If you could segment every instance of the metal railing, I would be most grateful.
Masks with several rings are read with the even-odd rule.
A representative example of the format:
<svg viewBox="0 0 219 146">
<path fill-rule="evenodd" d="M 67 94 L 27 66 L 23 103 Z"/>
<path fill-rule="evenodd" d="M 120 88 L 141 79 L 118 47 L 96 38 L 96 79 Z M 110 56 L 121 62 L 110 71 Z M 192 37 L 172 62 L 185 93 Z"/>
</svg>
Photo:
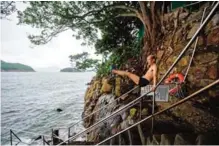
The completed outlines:
<svg viewBox="0 0 219 146">
<path fill-rule="evenodd" d="M 185 98 L 181 100 L 167 108 L 161 111 L 154 114 L 154 110 L 155 94 L 153 97 L 153 104 L 152 115 L 149 116 L 133 125 L 125 129 L 110 137 L 97 144 L 97 145 L 102 144 L 107 141 L 124 132 L 131 129 L 132 128 L 151 118 L 152 118 L 152 132 L 153 130 L 153 125 L 154 117 L 164 112 L 181 104 L 194 97 L 198 94 L 202 92 L 219 83 L 219 78 L 218 80 L 199 90 Z M 176 60 L 169 69 L 163 77 L 156 86 L 155 89 L 158 87 L 167 75 L 173 68 L 181 58 L 182 56 L 189 47 L 194 41 L 198 34 L 205 25 L 206 25 L 210 18 L 212 16 L 219 4 L 219 2 L 218 1 L 210 12 L 205 20 L 201 25 L 192 38 L 180 54 Z M 204 12 L 205 14 L 205 9 Z"/>
<path fill-rule="evenodd" d="M 214 82 L 199 90 L 192 94 L 177 102 L 173 104 L 167 108 L 155 113 L 156 114 L 153 114 L 145 118 L 129 127 L 125 129 L 110 137 L 109 137 L 106 139 L 97 144 L 98 145 L 102 144 L 107 141 L 117 136 L 118 135 L 122 134 L 122 133 L 127 131 L 136 126 L 137 126 L 143 122 L 145 122 L 145 121 L 150 119 L 160 114 L 165 112 L 166 111 L 171 109 L 189 100 L 193 98 L 200 93 L 206 90 L 215 85 L 219 84 L 219 79 Z"/>
<path fill-rule="evenodd" d="M 204 21 L 193 36 L 185 47 L 181 52 L 177 58 L 165 74 L 157 84 L 155 87 L 155 90 L 164 80 L 171 71 L 176 64 L 177 64 L 184 54 L 189 48 L 191 45 L 195 40 L 198 35 L 205 25 L 206 25 L 210 18 L 212 16 L 219 4 L 219 2 L 217 2 L 208 15 Z M 147 93 L 146 93 L 143 95 L 134 100 L 126 105 L 122 108 L 114 112 L 110 115 L 95 123 L 91 126 L 83 131 L 79 133 L 65 141 L 59 144 L 60 145 L 70 140 L 72 140 L 80 136 L 81 135 L 86 133 L 93 128 L 109 119 L 110 118 L 114 117 L 115 115 L 124 110 L 131 107 L 132 105 L 133 104 L 138 101 L 143 97 L 150 93 L 151 93 L 151 91 Z M 153 98 L 153 112 L 154 110 L 154 106 L 155 98 Z M 152 112 L 152 116 L 154 115 Z"/>
<path fill-rule="evenodd" d="M 30 145 L 34 142 L 39 141 L 37 140 L 42 140 L 42 144 L 45 145 L 45 144 L 50 145 L 50 143 L 48 141 L 52 142 L 53 145 L 53 138 L 57 139 L 62 140 L 62 139 L 53 133 L 53 128 L 52 131 L 52 135 L 46 135 L 41 133 L 37 133 L 28 131 L 13 129 L 10 129 L 10 144 L 13 145 L 13 142 L 17 142 L 18 143 L 14 145 L 19 145 L 17 144 L 21 143 L 25 144 Z M 22 141 L 22 137 L 21 139 L 18 135 L 18 133 L 25 133 L 33 136 L 34 137 L 32 141 L 27 143 L 27 142 Z M 14 140 L 13 137 L 14 137 L 19 141 Z M 9 128 L 4 128 L 7 129 Z M 47 138 L 48 140 L 45 139 Z"/>
<path fill-rule="evenodd" d="M 19 143 L 29 145 L 34 144 L 32 143 L 40 139 L 42 140 L 42 144 L 45 145 L 45 144 L 49 145 L 51 144 L 47 141 L 46 141 L 45 137 L 50 137 L 48 138 L 52 137 L 47 135 L 42 134 L 42 135 L 35 134 L 31 132 L 25 132 L 25 133 L 37 135 L 38 137 L 34 139 L 30 142 L 28 142 L 28 143 L 21 140 L 21 138 L 19 138 L 17 134 L 11 129 L 10 130 L 10 144 L 13 145 L 13 142 L 18 142 L 14 145 L 18 145 Z M 17 140 L 19 141 L 14 140 L 13 141 L 13 135 Z M 19 132 L 21 132 L 20 130 Z"/>
</svg>

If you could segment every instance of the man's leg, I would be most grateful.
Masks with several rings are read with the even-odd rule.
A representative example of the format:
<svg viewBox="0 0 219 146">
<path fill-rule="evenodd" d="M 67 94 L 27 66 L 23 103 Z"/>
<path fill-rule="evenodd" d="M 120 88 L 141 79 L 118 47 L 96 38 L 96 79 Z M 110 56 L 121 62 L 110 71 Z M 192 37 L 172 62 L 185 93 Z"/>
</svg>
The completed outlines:
<svg viewBox="0 0 219 146">
<path fill-rule="evenodd" d="M 140 80 L 139 76 L 136 75 L 129 72 L 124 71 L 120 70 L 112 70 L 112 72 L 122 76 L 128 76 L 134 83 L 138 85 L 139 83 L 139 78 Z"/>
</svg>

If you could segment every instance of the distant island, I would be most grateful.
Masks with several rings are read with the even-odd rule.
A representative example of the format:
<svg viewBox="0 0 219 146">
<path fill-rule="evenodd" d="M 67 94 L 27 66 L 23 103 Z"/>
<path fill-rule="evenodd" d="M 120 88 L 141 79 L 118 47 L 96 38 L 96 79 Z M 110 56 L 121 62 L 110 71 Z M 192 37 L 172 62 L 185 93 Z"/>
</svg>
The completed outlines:
<svg viewBox="0 0 219 146">
<path fill-rule="evenodd" d="M 67 68 L 61 69 L 60 72 L 82 72 L 82 71 L 74 68 L 68 67 Z"/>
<path fill-rule="evenodd" d="M 1 60 L 1 72 L 35 72 L 35 70 L 31 67 L 23 64 L 17 63 L 12 63 L 6 62 Z"/>
</svg>

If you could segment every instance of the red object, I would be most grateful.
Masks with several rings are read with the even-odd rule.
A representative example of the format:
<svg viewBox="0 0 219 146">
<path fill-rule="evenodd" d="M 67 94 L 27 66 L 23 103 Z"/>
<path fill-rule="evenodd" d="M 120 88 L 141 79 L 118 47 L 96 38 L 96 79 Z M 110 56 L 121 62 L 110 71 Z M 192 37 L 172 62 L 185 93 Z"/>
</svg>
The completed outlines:
<svg viewBox="0 0 219 146">
<path fill-rule="evenodd" d="M 166 79 L 165 82 L 167 84 L 172 82 L 174 78 L 175 79 L 178 79 L 178 82 L 179 84 L 183 82 L 184 80 L 184 76 L 182 74 L 178 73 L 174 74 L 172 74 L 169 76 L 170 77 Z M 169 94 L 172 95 L 173 95 L 178 92 L 179 89 L 181 89 L 181 87 L 182 86 L 178 85 L 177 86 L 169 90 Z"/>
</svg>

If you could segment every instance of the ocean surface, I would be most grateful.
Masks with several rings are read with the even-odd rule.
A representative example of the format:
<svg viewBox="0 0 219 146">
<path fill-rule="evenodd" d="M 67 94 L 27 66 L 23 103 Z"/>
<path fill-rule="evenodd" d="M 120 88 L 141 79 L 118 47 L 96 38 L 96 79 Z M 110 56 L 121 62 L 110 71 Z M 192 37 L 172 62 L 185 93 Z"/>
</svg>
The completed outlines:
<svg viewBox="0 0 219 146">
<path fill-rule="evenodd" d="M 84 95 L 87 88 L 86 83 L 90 82 L 92 78 L 95 74 L 95 72 L 73 73 L 59 73 L 31 72 L 27 73 L 15 72 L 2 72 L 1 75 L 1 144 L 10 144 L 10 129 L 24 142 L 29 143 L 40 135 L 45 135 L 45 139 L 51 139 L 51 130 L 61 128 L 59 135 L 64 139 L 68 138 L 67 137 L 67 127 L 73 124 L 79 120 L 81 120 L 81 115 L 83 111 L 84 103 Z M 78 132 L 83 129 L 82 123 L 79 123 L 75 128 L 71 129 L 71 132 Z M 20 141 L 13 135 L 13 144 L 16 144 L 16 141 Z M 63 110 L 60 112 L 56 111 L 59 108 Z M 40 140 L 38 140 L 37 144 L 42 144 Z"/>
</svg>

